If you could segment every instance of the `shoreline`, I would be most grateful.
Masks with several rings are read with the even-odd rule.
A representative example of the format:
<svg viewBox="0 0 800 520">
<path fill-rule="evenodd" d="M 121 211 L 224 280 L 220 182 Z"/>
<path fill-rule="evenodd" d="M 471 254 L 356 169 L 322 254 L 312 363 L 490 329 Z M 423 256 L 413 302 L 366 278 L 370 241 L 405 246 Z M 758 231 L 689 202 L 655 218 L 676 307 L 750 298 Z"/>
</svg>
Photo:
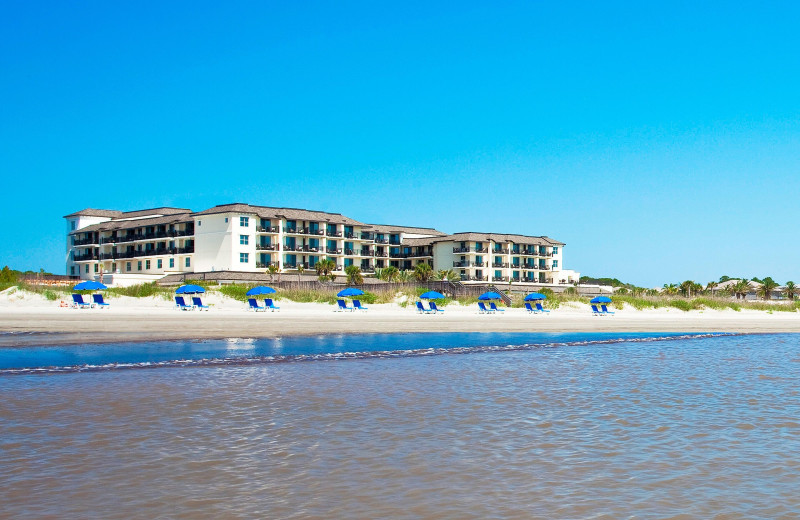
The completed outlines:
<svg viewBox="0 0 800 520">
<path fill-rule="evenodd" d="M 268 338 L 369 333 L 432 333 L 547 332 L 730 333 L 800 333 L 800 314 L 788 312 L 740 311 L 727 310 L 681 311 L 676 309 L 636 310 L 629 308 L 618 310 L 615 316 L 592 316 L 588 305 L 563 306 L 547 315 L 530 315 L 523 309 L 509 309 L 501 315 L 479 315 L 473 307 L 449 306 L 441 315 L 419 315 L 411 308 L 393 304 L 371 305 L 369 311 L 340 313 L 333 311 L 333 305 L 280 301 L 281 312 L 257 312 L 245 311 L 239 302 L 220 302 L 209 312 L 174 310 L 170 303 L 163 301 L 115 301 L 108 310 L 59 308 L 57 303 L 33 300 L 17 306 L 0 301 L 0 348 L 181 340 L 203 340 L 237 338 Z"/>
</svg>

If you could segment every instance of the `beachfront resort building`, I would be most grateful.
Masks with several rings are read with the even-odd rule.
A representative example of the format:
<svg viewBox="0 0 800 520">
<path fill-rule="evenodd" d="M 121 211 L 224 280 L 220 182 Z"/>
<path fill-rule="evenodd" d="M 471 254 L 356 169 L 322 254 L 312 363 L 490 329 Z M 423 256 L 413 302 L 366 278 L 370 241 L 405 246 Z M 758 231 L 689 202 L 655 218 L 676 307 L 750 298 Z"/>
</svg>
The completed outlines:
<svg viewBox="0 0 800 520">
<path fill-rule="evenodd" d="M 67 274 L 122 285 L 156 280 L 168 274 L 225 271 L 262 272 L 274 265 L 280 272 L 313 271 L 320 259 L 334 260 L 336 274 L 343 274 L 346 267 L 356 265 L 366 274 L 391 266 L 403 270 L 413 269 L 417 264 L 428 263 L 435 270 L 454 270 L 464 282 L 524 282 L 544 284 L 561 284 L 577 282 L 580 274 L 563 268 L 563 243 L 546 237 L 487 233 L 463 233 L 449 234 L 430 228 L 362 223 L 341 214 L 290 208 L 269 207 L 237 203 L 220 205 L 198 212 L 187 209 L 167 207 L 125 212 L 112 210 L 87 209 L 67 215 Z"/>
</svg>

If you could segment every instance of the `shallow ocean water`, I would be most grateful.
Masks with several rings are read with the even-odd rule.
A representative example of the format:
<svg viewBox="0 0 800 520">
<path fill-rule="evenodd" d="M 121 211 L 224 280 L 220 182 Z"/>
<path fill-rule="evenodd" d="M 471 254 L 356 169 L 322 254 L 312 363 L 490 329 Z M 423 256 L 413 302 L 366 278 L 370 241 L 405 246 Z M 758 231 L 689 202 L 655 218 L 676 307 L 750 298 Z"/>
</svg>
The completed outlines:
<svg viewBox="0 0 800 520">
<path fill-rule="evenodd" d="M 610 335 L 584 334 L 578 339 L 547 335 L 548 347 L 497 350 L 467 349 L 463 355 L 419 355 L 291 362 L 16 375 L 0 375 L 0 518 L 797 518 L 800 514 L 800 399 L 797 384 L 800 367 L 800 335 L 750 335 L 610 342 Z M 431 344 L 436 339 L 406 336 L 405 345 Z M 482 338 L 476 345 L 505 345 L 507 339 Z"/>
</svg>

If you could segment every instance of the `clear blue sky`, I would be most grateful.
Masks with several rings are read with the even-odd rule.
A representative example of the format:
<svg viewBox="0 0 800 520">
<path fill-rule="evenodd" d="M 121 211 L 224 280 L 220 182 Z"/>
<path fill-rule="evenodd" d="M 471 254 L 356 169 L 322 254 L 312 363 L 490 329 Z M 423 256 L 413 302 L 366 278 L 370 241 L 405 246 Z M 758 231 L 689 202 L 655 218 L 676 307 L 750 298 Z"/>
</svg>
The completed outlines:
<svg viewBox="0 0 800 520">
<path fill-rule="evenodd" d="M 800 280 L 797 207 L 800 190 L 800 8 L 796 2 L 679 2 L 656 6 L 632 2 L 222 2 L 54 2 L 6 1 L 0 21 L 0 163 L 4 195 L 0 209 L 0 265 L 64 272 L 65 224 L 61 216 L 86 207 L 127 210 L 166 205 L 200 209 L 233 201 L 341 212 L 360 221 L 437 227 L 445 232 L 486 231 L 547 235 L 566 242 L 565 265 L 588 275 L 617 277 L 646 287 L 690 279 L 704 283 L 725 274 Z"/>
</svg>

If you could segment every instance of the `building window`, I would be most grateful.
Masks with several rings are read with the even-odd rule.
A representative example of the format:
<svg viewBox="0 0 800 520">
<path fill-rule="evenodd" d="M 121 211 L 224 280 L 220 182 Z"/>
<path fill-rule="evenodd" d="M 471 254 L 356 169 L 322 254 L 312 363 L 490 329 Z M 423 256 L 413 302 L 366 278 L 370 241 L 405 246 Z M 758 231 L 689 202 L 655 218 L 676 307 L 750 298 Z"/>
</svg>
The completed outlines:
<svg viewBox="0 0 800 520">
<path fill-rule="evenodd" d="M 142 261 L 138 261 L 137 264 L 137 270 L 140 271 L 142 270 Z"/>
<path fill-rule="evenodd" d="M 169 266 L 170 268 L 174 268 L 174 258 L 170 258 L 169 261 Z"/>
<path fill-rule="evenodd" d="M 157 262 L 157 268 L 160 269 L 163 267 L 163 264 L 161 259 L 158 259 Z"/>
<path fill-rule="evenodd" d="M 229 218 L 227 217 L 225 217 L 224 220 L 225 223 L 228 223 L 229 222 Z"/>
<path fill-rule="evenodd" d="M 94 264 L 94 272 L 97 273 L 98 273 L 99 264 L 98 266 L 98 264 Z"/>
<path fill-rule="evenodd" d="M 190 257 L 186 257 L 185 262 L 185 267 L 189 268 L 191 264 Z"/>
<path fill-rule="evenodd" d="M 129 272 L 130 272 L 132 267 L 131 266 L 131 262 L 127 262 L 126 265 L 126 271 Z"/>
<path fill-rule="evenodd" d="M 198 226 L 201 226 L 202 225 L 202 221 L 200 220 L 198 220 Z"/>
<path fill-rule="evenodd" d="M 554 268 L 558 267 L 558 260 L 553 260 L 552 263 L 552 267 Z"/>
<path fill-rule="evenodd" d="M 240 235 L 240 245 L 248 245 L 249 243 L 249 236 L 247 235 Z"/>
<path fill-rule="evenodd" d="M 89 271 L 89 266 L 87 263 L 85 266 L 85 273 L 88 273 Z"/>
<path fill-rule="evenodd" d="M 146 260 L 145 263 L 145 268 L 146 270 L 150 270 L 151 268 L 151 262 L 150 260 Z"/>
<path fill-rule="evenodd" d="M 554 246 L 552 251 L 553 255 L 559 254 L 558 253 L 558 247 L 556 246 Z"/>
<path fill-rule="evenodd" d="M 249 253 L 240 253 L 240 263 L 248 263 L 249 259 Z"/>
<path fill-rule="evenodd" d="M 76 223 L 75 221 L 71 221 L 71 229 L 73 232 L 76 228 Z"/>
<path fill-rule="evenodd" d="M 70 266 L 70 275 L 74 275 L 75 273 L 75 266 Z"/>
<path fill-rule="evenodd" d="M 249 217 L 241 216 L 240 219 L 240 226 L 243 227 L 248 227 L 249 225 Z"/>
</svg>

